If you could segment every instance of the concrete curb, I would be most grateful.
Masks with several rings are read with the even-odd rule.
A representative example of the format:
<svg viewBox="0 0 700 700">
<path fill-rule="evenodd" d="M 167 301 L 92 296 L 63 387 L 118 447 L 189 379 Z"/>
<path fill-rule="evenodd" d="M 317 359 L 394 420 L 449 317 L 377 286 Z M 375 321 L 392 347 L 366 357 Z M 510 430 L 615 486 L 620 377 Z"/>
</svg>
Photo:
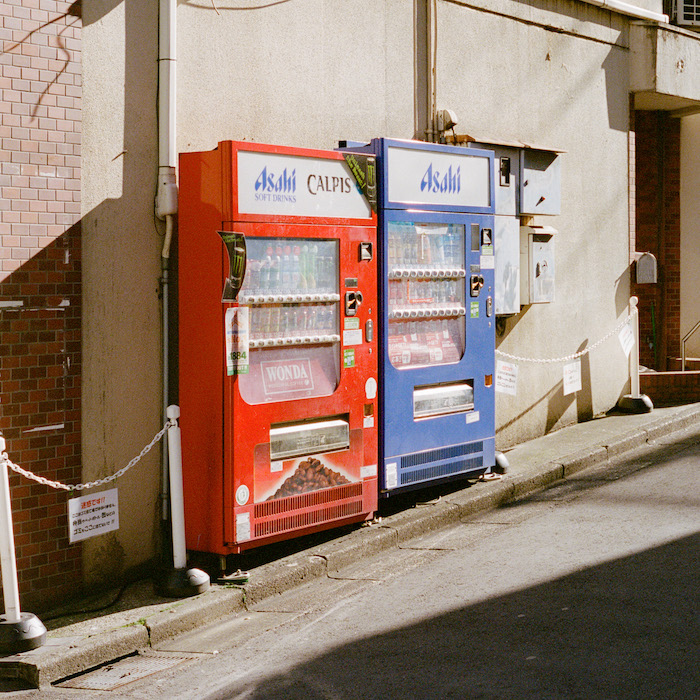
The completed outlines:
<svg viewBox="0 0 700 700">
<path fill-rule="evenodd" d="M 514 448 L 508 454 L 512 469 L 502 480 L 477 483 L 434 502 L 403 511 L 306 550 L 256 568 L 250 582 L 244 586 L 215 586 L 200 596 L 165 603 L 161 600 L 150 605 L 61 629 L 68 637 L 60 638 L 53 632 L 44 648 L 0 659 L 0 678 L 21 678 L 38 687 L 149 647 L 240 612 L 273 596 L 340 570 L 344 567 L 397 546 L 418 536 L 444 528 L 479 513 L 516 501 L 583 470 L 621 459 L 651 442 L 697 423 L 700 434 L 700 404 L 669 409 L 662 416 L 616 416 L 614 420 L 606 418 L 575 425 Z M 89 624 L 99 624 L 101 630 L 91 635 Z M 557 452 L 564 456 L 546 459 L 546 455 Z M 570 445 L 579 443 L 579 448 L 569 454 Z"/>
<path fill-rule="evenodd" d="M 82 669 L 90 668 L 114 659 L 129 655 L 136 649 L 148 647 L 148 633 L 144 625 L 135 624 L 127 628 L 110 629 L 108 634 L 100 634 L 96 639 L 87 634 L 84 639 L 62 638 L 58 643 L 47 639 L 47 644 L 39 649 L 5 658 L 0 662 L 0 678 L 21 679 L 39 688 L 58 679 L 77 673 Z"/>
</svg>

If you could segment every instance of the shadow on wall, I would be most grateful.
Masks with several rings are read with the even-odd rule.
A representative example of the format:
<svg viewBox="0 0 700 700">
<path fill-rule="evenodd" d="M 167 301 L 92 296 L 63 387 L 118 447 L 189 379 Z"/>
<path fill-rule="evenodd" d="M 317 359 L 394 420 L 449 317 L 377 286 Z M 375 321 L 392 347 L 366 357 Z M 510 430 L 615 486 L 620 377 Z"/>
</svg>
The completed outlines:
<svg viewBox="0 0 700 700">
<path fill-rule="evenodd" d="M 126 245 L 120 251 L 122 228 L 114 236 L 105 231 L 104 221 L 114 221 L 133 201 L 126 197 L 107 201 L 89 213 L 93 232 L 78 222 L 0 282 L 0 297 L 11 302 L 0 307 L 0 378 L 3 394 L 0 404 L 0 426 L 8 443 L 10 460 L 42 476 L 68 483 L 82 482 L 81 423 L 82 325 L 83 321 L 81 254 L 85 243 L 93 252 L 95 244 L 103 247 L 104 268 L 118 266 L 119 286 L 131 285 L 128 270 L 131 252 Z M 18 574 L 24 604 L 37 611 L 79 592 L 84 545 L 68 545 L 66 494 L 13 475 L 12 483 Z M 124 0 L 91 1 L 84 10 L 79 0 L 61 14 L 50 14 L 44 23 L 32 23 L 31 29 L 13 45 L 4 44 L 3 55 L 19 54 L 24 45 L 47 33 L 58 53 L 55 68 L 28 105 L 21 126 L 33 126 L 55 100 L 58 85 L 67 80 L 73 48 L 65 34 L 68 26 L 85 27 L 102 19 Z M 153 86 L 156 82 L 157 22 L 153 24 L 153 57 L 127 37 L 126 78 L 127 106 L 143 71 L 142 62 L 152 58 Z M 125 143 L 130 143 L 132 135 L 142 130 L 143 114 L 129 108 L 125 113 Z M 125 0 L 127 11 L 127 32 L 136 37 L 140 0 Z M 107 581 L 124 566 L 117 550 L 104 556 L 104 571 Z M 105 428 L 104 416 L 97 412 L 88 421 L 104 444 L 114 439 Z M 119 373 L 130 371 L 114 361 L 104 370 L 119 382 Z M 137 192 L 137 181 L 124 160 L 124 182 Z M 69 216 L 67 212 L 55 222 L 74 221 L 77 214 Z M 111 473 L 114 465 L 104 458 L 102 468 Z M 80 144 L 79 134 L 75 133 L 69 144 Z M 114 340 L 123 349 L 125 334 Z M 80 97 L 76 97 L 75 112 L 80 111 Z M 155 190 L 155 154 L 152 158 Z M 154 280 L 153 291 L 155 300 L 158 290 Z M 152 111 L 155 116 L 155 96 Z"/>
<path fill-rule="evenodd" d="M 536 400 L 506 423 L 497 427 L 497 435 L 511 428 L 521 419 L 544 401 L 548 401 L 548 409 L 545 434 L 556 428 L 559 421 L 572 404 L 576 401 L 576 413 L 578 423 L 594 418 L 590 352 L 581 356 L 581 390 L 564 396 L 564 388 L 562 380 L 558 382 Z M 628 265 L 615 282 L 615 291 L 614 295 L 615 311 L 622 322 L 629 312 L 630 284 L 631 269 Z M 496 323 L 496 349 L 500 346 L 504 340 L 530 310 L 531 306 L 523 306 L 518 314 L 508 317 L 498 317 Z M 599 354 L 620 352 L 616 334 L 591 351 Z M 518 380 L 526 381 L 524 377 L 530 363 L 522 363 Z M 629 391 L 629 376 L 620 389 L 620 397 Z M 582 342 L 574 353 L 583 352 L 589 344 L 588 338 Z M 600 329 L 600 335 L 593 339 L 596 344 L 611 329 Z M 507 444 L 499 445 L 499 449 L 505 449 L 519 440 L 513 439 Z M 555 365 L 562 368 L 566 362 Z"/>
<path fill-rule="evenodd" d="M 76 224 L 0 282 L 0 296 L 9 303 L 0 309 L 0 385 L 3 391 L 0 406 L 0 428 L 6 440 L 8 456 L 13 463 L 43 477 L 65 483 L 78 483 L 81 475 L 80 435 L 81 415 L 80 397 L 81 345 L 80 224 Z M 81 579 L 81 545 L 68 543 L 67 502 L 69 494 L 10 472 L 18 576 L 23 604 L 34 610 L 73 594 Z"/>
<path fill-rule="evenodd" d="M 13 136 L 2 165 L 8 201 L 7 231 L 0 257 L 11 260 L 18 252 L 23 263 L 0 280 L 0 388 L 0 429 L 6 437 L 9 460 L 35 474 L 65 483 L 76 483 L 81 475 L 80 441 L 81 437 L 81 226 L 76 221 L 80 202 L 75 197 L 79 183 L 77 146 L 80 132 L 52 127 L 51 107 L 62 97 L 57 110 L 71 107 L 80 112 L 74 101 L 79 90 L 78 61 L 68 44 L 80 35 L 81 0 L 61 11 L 67 3 L 45 3 L 44 21 L 22 20 L 22 29 L 13 31 L 14 42 L 5 41 L 1 50 L 3 68 L 27 68 L 39 74 L 23 90 L 20 98 L 8 99 L 2 122 L 28 132 L 36 128 L 37 136 L 26 140 Z M 73 595 L 81 580 L 81 545 L 68 544 L 66 493 L 10 472 L 18 578 L 24 606 L 39 610 L 61 598 Z M 41 58 L 57 54 L 40 72 L 37 47 L 47 47 Z M 65 114 L 66 124 L 81 117 Z"/>
<path fill-rule="evenodd" d="M 571 94 L 576 95 L 584 94 L 586 86 L 598 80 L 601 67 L 605 77 L 605 87 L 607 102 L 609 128 L 618 131 L 629 132 L 628 92 L 629 54 L 628 28 L 631 17 L 627 17 L 587 2 L 566 4 L 553 0 L 539 0 L 534 5 L 528 0 L 516 0 L 527 7 L 528 14 L 536 8 L 581 23 L 597 24 L 617 31 L 615 43 L 603 42 L 609 45 L 609 51 L 599 68 L 595 66 L 591 73 L 582 75 L 583 84 L 571 88 Z M 582 36 L 572 29 L 557 29 L 543 22 L 532 21 L 533 25 L 540 26 L 546 30 L 570 36 L 572 42 L 579 40 Z M 561 112 L 569 108 L 564 98 L 566 93 L 562 91 Z M 549 116 L 557 119 L 556 109 Z M 625 82 L 620 82 L 623 75 Z"/>
<path fill-rule="evenodd" d="M 56 70 L 52 78 L 46 82 L 45 87 L 32 107 L 30 119 L 34 120 L 40 107 L 53 86 L 67 69 L 72 59 L 63 35 L 67 27 L 79 22 L 82 15 L 82 0 L 75 0 L 64 13 L 53 16 L 45 22 L 32 29 L 20 40 L 5 46 L 0 54 L 11 53 L 18 50 L 23 44 L 30 43 L 34 35 L 57 24 L 56 30 L 52 32 L 61 54 L 62 66 Z"/>
<path fill-rule="evenodd" d="M 313 700 L 331 697 L 354 698 L 538 698 L 637 699 L 643 687 L 644 698 L 695 698 L 700 680 L 693 654 L 697 637 L 695 602 L 700 581 L 697 567 L 688 569 L 688 563 L 696 560 L 700 537 L 694 535 L 654 549 L 593 567 L 540 585 L 444 614 L 417 624 L 362 639 L 334 649 L 285 673 L 252 685 L 239 682 L 218 690 L 217 696 L 272 700 Z"/>
<path fill-rule="evenodd" d="M 590 361 L 589 353 L 586 353 L 579 358 L 580 368 L 581 390 L 565 394 L 565 387 L 563 381 L 557 384 L 554 393 L 550 396 L 545 434 L 553 430 L 571 405 L 576 404 L 577 422 L 584 422 L 593 419 Z M 564 373 L 565 366 L 574 364 L 575 360 L 555 364 Z M 577 348 L 576 353 L 583 352 L 588 344 L 587 339 Z"/>
<path fill-rule="evenodd" d="M 562 417 L 575 402 L 576 408 L 577 423 L 590 420 L 594 417 L 592 391 L 592 382 L 590 360 L 590 354 L 587 352 L 580 357 L 581 390 L 565 394 L 564 380 L 559 380 L 545 393 L 506 423 L 497 427 L 497 435 L 502 434 L 514 425 L 530 412 L 543 402 L 547 400 L 547 416 L 544 435 L 557 428 Z M 522 313 L 510 318 L 498 318 L 498 346 L 524 315 Z M 527 372 L 535 366 L 531 363 L 523 362 L 518 364 L 518 382 L 527 382 Z M 551 365 L 562 377 L 565 366 L 574 361 L 556 362 Z M 589 341 L 585 339 L 572 354 L 577 354 L 585 351 Z M 506 449 L 518 441 L 514 438 L 514 442 L 507 444 L 499 444 L 499 449 Z M 497 354 L 496 360 L 500 359 Z"/>
<path fill-rule="evenodd" d="M 91 158 L 91 176 L 101 164 L 105 167 L 103 189 L 116 188 L 119 195 L 83 204 L 84 364 L 83 412 L 86 417 L 83 435 L 84 460 L 99 472 L 82 475 L 88 478 L 113 474 L 138 452 L 161 426 L 161 328 L 159 304 L 161 225 L 153 216 L 157 176 L 158 3 L 139 0 L 92 0 L 83 5 L 83 28 L 100 23 L 106 26 L 94 29 L 90 49 L 95 52 L 95 33 L 102 33 L 119 47 L 118 63 L 122 63 L 115 103 L 123 104 L 123 113 L 118 120 L 107 120 L 103 150 L 95 151 L 96 143 L 86 143 L 85 156 Z M 90 589 L 109 587 L 152 558 L 159 548 L 159 449 L 155 449 L 137 468 L 141 476 L 123 482 L 119 532 L 86 540 L 83 544 L 83 584 Z M 93 73 L 89 90 L 93 108 L 112 75 L 99 76 Z M 119 9 L 119 18 L 108 18 L 108 14 Z M 122 409 L 128 405 L 133 408 L 126 416 Z M 100 187 L 90 190 L 90 195 L 103 191 Z M 110 93 L 104 91 L 105 103 L 110 101 Z M 140 487 L 134 490 L 135 479 L 140 479 Z"/>
</svg>

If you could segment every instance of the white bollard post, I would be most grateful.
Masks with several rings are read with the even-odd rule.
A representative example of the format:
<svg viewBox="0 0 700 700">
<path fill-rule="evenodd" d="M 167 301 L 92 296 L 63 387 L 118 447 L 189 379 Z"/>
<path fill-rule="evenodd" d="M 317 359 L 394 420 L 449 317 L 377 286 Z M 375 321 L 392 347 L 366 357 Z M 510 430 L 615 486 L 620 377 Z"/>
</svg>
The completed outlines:
<svg viewBox="0 0 700 700">
<path fill-rule="evenodd" d="M 180 429 L 176 422 L 180 416 L 179 406 L 172 405 L 167 408 L 167 418 L 176 423 L 168 428 L 169 491 L 170 495 L 173 560 L 174 568 L 161 584 L 160 589 L 163 594 L 174 597 L 183 597 L 197 594 L 205 591 L 209 588 L 210 580 L 208 574 L 196 568 L 186 569 L 187 560 L 185 530 L 181 438 Z"/>
<path fill-rule="evenodd" d="M 0 653 L 18 653 L 37 648 L 45 643 L 46 629 L 42 622 L 32 613 L 21 613 L 15 552 L 8 470 L 5 452 L 6 443 L 4 437 L 0 435 L 0 561 L 5 609 L 5 615 L 0 617 Z"/>
<path fill-rule="evenodd" d="M 632 318 L 632 329 L 634 340 L 634 348 L 630 355 L 630 365 L 631 395 L 632 399 L 641 399 L 640 391 L 639 370 L 639 328 L 638 299 L 636 296 L 632 296 L 629 303 L 630 311 L 630 315 Z"/>
<path fill-rule="evenodd" d="M 638 297 L 632 296 L 629 302 L 629 314 L 631 318 L 634 346 L 630 352 L 629 359 L 630 385 L 631 393 L 620 398 L 617 405 L 618 409 L 631 413 L 645 413 L 653 410 L 653 403 L 649 397 L 640 393 L 639 366 L 639 328 L 638 305 Z"/>
<path fill-rule="evenodd" d="M 0 559 L 2 571 L 2 580 L 5 609 L 5 620 L 9 623 L 18 623 L 21 619 L 14 543 L 9 484 L 8 469 L 5 459 L 2 459 L 0 470 Z M 6 445 L 4 437 L 0 437 L 0 455 L 4 454 Z"/>
<path fill-rule="evenodd" d="M 183 487 L 182 478 L 182 461 L 180 426 L 176 424 L 168 427 L 168 448 L 171 515 L 172 539 L 174 566 L 177 569 L 184 569 L 186 565 L 186 554 Z M 177 421 L 180 416 L 180 410 L 178 406 L 168 406 L 167 412 L 168 419 Z"/>
</svg>

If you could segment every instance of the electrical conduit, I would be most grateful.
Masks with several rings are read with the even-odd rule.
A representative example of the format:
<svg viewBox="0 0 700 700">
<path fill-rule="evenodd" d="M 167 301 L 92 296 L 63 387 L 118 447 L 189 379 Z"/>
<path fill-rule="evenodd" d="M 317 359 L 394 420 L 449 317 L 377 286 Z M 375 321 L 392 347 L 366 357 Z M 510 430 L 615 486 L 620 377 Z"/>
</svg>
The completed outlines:
<svg viewBox="0 0 700 700">
<path fill-rule="evenodd" d="M 158 179 L 155 206 L 156 217 L 165 220 L 165 237 L 161 257 L 162 311 L 163 415 L 166 415 L 169 402 L 169 325 L 168 320 L 170 252 L 175 216 L 178 210 L 178 197 L 176 167 L 176 44 L 177 30 L 176 17 L 177 5 L 176 0 L 159 0 L 159 39 L 158 126 Z M 164 442 L 161 483 L 162 493 L 162 519 L 167 520 L 169 513 L 167 447 Z"/>
</svg>

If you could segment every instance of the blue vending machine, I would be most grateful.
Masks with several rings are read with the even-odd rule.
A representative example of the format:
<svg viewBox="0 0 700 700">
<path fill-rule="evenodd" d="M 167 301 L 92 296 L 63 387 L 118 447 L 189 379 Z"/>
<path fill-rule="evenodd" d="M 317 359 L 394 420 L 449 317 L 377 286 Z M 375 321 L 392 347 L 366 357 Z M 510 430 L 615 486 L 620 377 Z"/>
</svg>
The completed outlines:
<svg viewBox="0 0 700 700">
<path fill-rule="evenodd" d="M 341 143 L 341 150 L 373 153 L 377 156 L 379 217 L 379 379 L 380 494 L 385 495 L 481 474 L 495 465 L 495 329 L 494 286 L 494 157 L 491 151 L 391 139 L 376 139 L 366 145 Z"/>
</svg>

